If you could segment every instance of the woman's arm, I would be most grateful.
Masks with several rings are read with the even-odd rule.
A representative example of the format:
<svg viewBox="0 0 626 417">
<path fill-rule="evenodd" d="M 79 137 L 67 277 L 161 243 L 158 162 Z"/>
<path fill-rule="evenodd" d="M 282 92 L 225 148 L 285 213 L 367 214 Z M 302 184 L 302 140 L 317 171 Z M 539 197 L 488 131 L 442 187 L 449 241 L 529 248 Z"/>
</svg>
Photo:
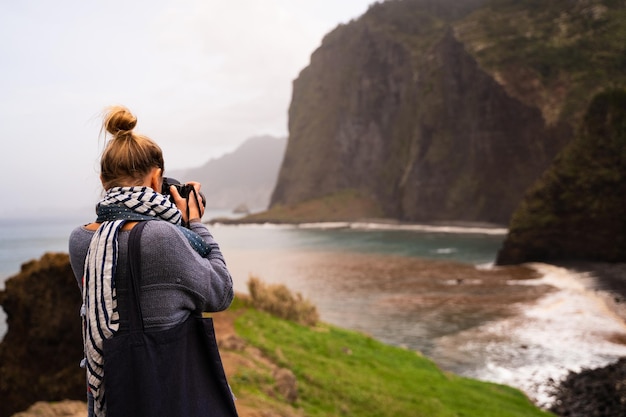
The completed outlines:
<svg viewBox="0 0 626 417">
<path fill-rule="evenodd" d="M 182 304 L 183 307 L 196 311 L 221 311 L 227 309 L 234 297 L 233 282 L 218 245 L 206 227 L 201 223 L 192 223 L 192 230 L 199 234 L 211 247 L 211 251 L 207 258 L 203 258 L 192 248 L 184 235 L 179 231 L 177 226 L 161 221 L 152 221 L 147 224 L 141 237 L 142 257 L 142 289 L 153 293 L 155 289 L 166 295 L 159 296 L 154 302 Z M 192 299 L 192 305 L 188 304 Z"/>
</svg>

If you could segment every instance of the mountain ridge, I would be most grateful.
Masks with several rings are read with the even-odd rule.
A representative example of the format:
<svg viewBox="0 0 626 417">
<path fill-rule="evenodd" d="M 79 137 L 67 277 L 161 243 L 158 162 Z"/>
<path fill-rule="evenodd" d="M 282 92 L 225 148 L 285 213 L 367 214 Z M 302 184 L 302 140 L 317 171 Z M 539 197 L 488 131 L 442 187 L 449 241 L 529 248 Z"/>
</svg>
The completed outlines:
<svg viewBox="0 0 626 417">
<path fill-rule="evenodd" d="M 279 138 L 266 135 L 249 138 L 233 151 L 217 158 L 211 159 L 199 167 L 172 171 L 165 174 L 182 182 L 197 181 L 202 184 L 202 192 L 207 198 L 207 208 L 233 210 L 239 207 L 246 207 L 251 211 L 257 211 L 266 209 L 275 183 L 286 143 L 286 138 Z"/>
</svg>

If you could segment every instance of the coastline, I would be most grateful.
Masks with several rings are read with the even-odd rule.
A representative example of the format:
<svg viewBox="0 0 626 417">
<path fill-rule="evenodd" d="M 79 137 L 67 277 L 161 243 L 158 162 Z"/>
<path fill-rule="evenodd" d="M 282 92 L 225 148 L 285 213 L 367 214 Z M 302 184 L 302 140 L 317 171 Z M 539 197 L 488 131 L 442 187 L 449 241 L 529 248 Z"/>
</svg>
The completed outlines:
<svg viewBox="0 0 626 417">
<path fill-rule="evenodd" d="M 208 225 L 245 226 L 284 227 L 290 227 L 306 229 L 352 229 L 375 230 L 396 230 L 417 231 L 441 233 L 474 234 L 506 235 L 508 229 L 505 225 L 482 222 L 406 222 L 394 219 L 380 218 L 368 218 L 348 220 L 338 220 L 332 221 L 316 220 L 304 221 L 292 219 L 269 219 L 265 220 L 252 216 L 237 218 L 217 217 L 203 222 Z"/>
<path fill-rule="evenodd" d="M 626 263 L 589 262 L 587 261 L 574 261 L 570 262 L 565 262 L 561 263 L 562 266 L 571 269 L 584 273 L 588 273 L 594 276 L 597 280 L 598 290 L 609 291 L 615 293 L 618 297 L 620 302 L 626 302 Z"/>
<path fill-rule="evenodd" d="M 501 235 L 505 236 L 508 232 L 507 225 L 483 222 L 448 221 L 444 222 L 406 222 L 394 219 L 382 218 L 372 218 L 331 221 L 298 221 L 294 219 L 276 219 L 260 220 L 254 213 L 252 215 L 236 218 L 217 217 L 204 222 L 205 224 L 212 225 L 267 227 L 290 227 L 302 229 L 318 229 L 322 230 L 337 229 L 372 230 L 381 230 L 392 231 L 396 230 L 437 233 Z M 558 261 L 549 264 L 572 271 L 582 275 L 588 275 L 594 282 L 593 289 L 603 298 L 609 308 L 622 318 L 626 325 L 626 263 L 616 263 L 585 261 Z"/>
<path fill-rule="evenodd" d="M 576 272 L 587 277 L 592 281 L 591 290 L 594 290 L 612 312 L 619 316 L 626 326 L 626 263 L 613 263 L 601 262 L 579 261 L 571 261 L 567 262 L 560 262 L 554 264 Z"/>
<path fill-rule="evenodd" d="M 598 398 L 604 399 L 612 397 L 611 390 L 604 387 L 607 383 L 615 385 L 619 383 L 618 377 L 626 373 L 626 356 L 616 356 L 608 362 L 583 361 L 576 365 L 572 363 L 564 369 L 557 378 L 544 378 L 544 387 L 527 387 L 541 395 L 534 400 L 543 408 L 557 411 L 562 415 L 583 415 L 571 414 L 582 410 L 581 403 L 585 403 L 587 412 L 591 404 L 597 411 L 605 405 Z M 500 235 L 504 237 L 508 233 L 508 229 L 501 225 L 485 223 L 460 222 L 414 223 L 385 219 L 366 219 L 339 221 L 317 221 L 307 222 L 285 221 L 260 221 L 256 219 L 242 219 L 224 221 L 216 218 L 209 223 L 237 226 L 316 229 L 400 230 L 432 233 Z M 590 298 L 601 304 L 600 311 L 605 310 L 608 316 L 615 316 L 614 322 L 626 323 L 626 283 L 623 279 L 626 275 L 626 264 L 614 264 L 590 262 L 555 262 L 547 265 L 569 271 L 576 275 L 576 284 L 581 286 Z M 610 341 L 619 345 L 626 346 L 626 336 L 621 332 Z M 531 344 L 521 344 L 524 351 L 534 350 Z M 586 390 L 573 391 L 571 387 L 590 387 Z M 568 317 L 563 317 L 563 321 L 568 321 Z M 568 414 L 560 413 L 567 409 Z"/>
<path fill-rule="evenodd" d="M 564 379 L 554 382 L 552 389 L 554 401 L 549 410 L 561 416 L 586 416 L 590 415 L 609 416 L 626 415 L 626 403 L 621 399 L 626 398 L 626 356 L 622 356 L 606 365 L 598 367 L 584 367 L 577 371 L 570 371 Z M 574 271 L 588 278 L 591 283 L 590 288 L 614 316 L 619 319 L 626 327 L 626 263 L 617 263 L 577 261 L 559 262 L 559 266 Z M 617 334 L 612 337 L 613 342 L 620 345 L 626 345 L 626 336 Z"/>
<path fill-rule="evenodd" d="M 234 227 L 238 224 L 244 227 L 275 228 L 324 229 L 348 229 L 357 228 L 365 230 L 409 230 L 442 233 L 456 233 L 505 234 L 506 230 L 499 225 L 468 223 L 439 223 L 419 224 L 394 221 L 387 221 L 383 219 L 363 219 L 358 221 L 332 222 L 313 222 L 309 223 L 299 222 L 282 222 L 278 223 L 262 222 L 230 222 Z M 594 276 L 594 284 L 593 289 L 597 290 L 596 294 L 602 297 L 606 305 L 621 317 L 622 321 L 626 321 L 626 306 L 623 301 L 626 296 L 626 287 L 620 278 L 626 276 L 626 264 L 613 264 L 586 262 L 570 262 L 557 264 L 563 268 L 578 271 L 585 276 Z M 576 373 L 571 373 L 581 381 L 591 381 L 591 376 L 583 369 Z M 595 369 L 599 372 L 604 369 L 615 369 L 613 363 Z M 474 280 L 466 280 L 465 285 L 469 288 L 475 288 Z M 530 344 L 522 344 L 523 351 L 529 351 Z M 245 256 L 250 256 L 246 251 Z M 268 272 L 267 276 L 271 276 Z"/>
</svg>

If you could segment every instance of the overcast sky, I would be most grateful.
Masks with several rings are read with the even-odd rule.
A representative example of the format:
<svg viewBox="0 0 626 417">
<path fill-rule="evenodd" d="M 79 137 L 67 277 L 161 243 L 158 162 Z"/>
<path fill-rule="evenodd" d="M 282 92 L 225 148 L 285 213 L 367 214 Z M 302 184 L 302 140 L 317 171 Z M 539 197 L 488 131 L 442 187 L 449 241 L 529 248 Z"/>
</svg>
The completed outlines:
<svg viewBox="0 0 626 417">
<path fill-rule="evenodd" d="M 292 82 L 309 62 L 311 53 L 321 44 L 322 37 L 338 25 L 359 17 L 374 0 L 161 0 L 0 0 L 0 137 L 2 141 L 0 156 L 0 179 L 4 198 L 0 208 L 0 217 L 58 214 L 58 209 L 92 207 L 99 195 L 98 160 L 105 140 L 99 136 L 102 110 L 110 104 L 124 104 L 138 117 L 137 131 L 157 141 L 164 150 L 166 169 L 194 167 L 234 149 L 248 138 L 259 135 L 287 136 L 287 112 L 291 97 Z"/>
</svg>

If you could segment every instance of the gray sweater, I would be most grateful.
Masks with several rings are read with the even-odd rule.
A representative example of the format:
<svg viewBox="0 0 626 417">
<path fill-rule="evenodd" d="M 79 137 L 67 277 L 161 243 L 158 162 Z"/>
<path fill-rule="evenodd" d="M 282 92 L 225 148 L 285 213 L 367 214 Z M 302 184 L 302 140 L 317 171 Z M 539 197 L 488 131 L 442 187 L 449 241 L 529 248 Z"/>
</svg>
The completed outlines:
<svg viewBox="0 0 626 417">
<path fill-rule="evenodd" d="M 191 223 L 191 229 L 202 237 L 211 247 L 211 251 L 206 260 L 193 250 L 186 238 L 174 225 L 165 221 L 148 221 L 142 233 L 140 242 L 142 275 L 140 289 L 144 325 L 147 330 L 160 330 L 170 328 L 186 320 L 191 312 L 215 312 L 227 309 L 234 297 L 232 280 L 218 245 L 204 224 L 197 222 Z M 118 308 L 120 315 L 120 330 L 126 329 L 128 325 L 127 290 L 129 281 L 128 242 L 130 231 L 120 231 L 118 241 L 118 258 L 115 278 Z M 85 258 L 93 233 L 82 226 L 76 228 L 70 235 L 69 244 L 70 262 L 80 288 L 81 287 Z"/>
</svg>

